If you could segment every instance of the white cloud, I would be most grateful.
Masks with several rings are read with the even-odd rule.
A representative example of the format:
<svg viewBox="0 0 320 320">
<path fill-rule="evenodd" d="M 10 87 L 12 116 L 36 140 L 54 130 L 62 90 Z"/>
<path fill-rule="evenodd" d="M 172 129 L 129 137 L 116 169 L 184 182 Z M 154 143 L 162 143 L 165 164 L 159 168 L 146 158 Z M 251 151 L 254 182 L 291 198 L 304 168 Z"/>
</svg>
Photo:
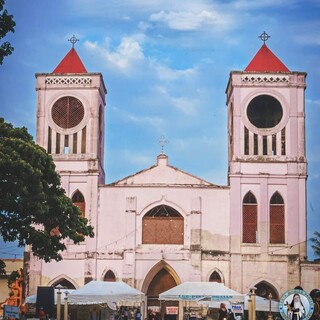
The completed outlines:
<svg viewBox="0 0 320 320">
<path fill-rule="evenodd" d="M 153 117 L 139 116 L 130 114 L 127 114 L 126 119 L 127 119 L 132 122 L 138 124 L 149 125 L 158 128 L 164 125 L 164 121 L 162 118 L 158 117 Z"/>
<path fill-rule="evenodd" d="M 179 139 L 175 139 L 174 141 L 174 145 L 181 149 L 184 149 L 191 146 L 201 146 L 200 148 L 210 148 L 219 146 L 220 148 L 220 145 L 225 143 L 225 141 L 222 141 L 214 137 L 210 137 L 206 135 L 199 136 L 187 137 L 188 138 Z"/>
<path fill-rule="evenodd" d="M 188 31 L 189 30 L 195 30 L 210 26 L 215 26 L 221 28 L 225 28 L 231 25 L 231 21 L 230 17 L 226 14 L 222 14 L 216 11 L 210 10 L 203 10 L 199 12 L 183 11 L 167 11 L 169 12 L 161 11 L 150 15 L 150 21 L 156 22 L 160 22 L 166 25 L 171 29 Z"/>
<path fill-rule="evenodd" d="M 320 45 L 320 37 L 319 33 L 307 33 L 309 34 L 304 33 L 296 36 L 295 35 L 295 40 L 296 40 L 298 44 L 305 45 Z M 316 28 L 316 30 L 318 26 L 319 27 L 318 25 Z"/>
<path fill-rule="evenodd" d="M 197 110 L 196 107 L 199 103 L 197 99 L 193 99 L 189 97 L 185 94 L 184 96 L 175 97 L 171 95 L 166 87 L 162 86 L 157 86 L 155 89 L 158 95 L 158 99 L 159 99 L 168 106 L 172 106 L 175 108 L 188 115 L 195 115 Z"/>
<path fill-rule="evenodd" d="M 152 28 L 152 26 L 149 22 L 141 21 L 138 24 L 138 29 L 144 32 L 147 30 Z"/>
<path fill-rule="evenodd" d="M 234 1 L 230 4 L 236 9 L 259 9 L 269 7 L 267 8 L 280 7 L 291 7 L 300 2 L 297 0 L 261 0 L 257 1 L 247 0 L 237 0 L 239 1 Z"/>
<path fill-rule="evenodd" d="M 154 161 L 153 157 L 140 154 L 138 153 L 134 154 L 133 155 L 131 150 L 124 150 L 122 153 L 121 159 L 125 159 L 125 163 L 131 163 L 135 165 L 139 165 L 139 168 L 143 168 L 147 166 L 149 166 L 154 163 Z"/>
<path fill-rule="evenodd" d="M 85 46 L 88 50 L 97 52 L 104 58 L 108 65 L 116 69 L 120 70 L 127 75 L 130 74 L 135 65 L 140 63 L 145 59 L 142 48 L 137 40 L 133 37 L 123 37 L 119 45 L 113 50 L 110 48 L 109 44 L 110 40 L 106 39 L 106 48 L 100 46 L 95 42 L 86 41 Z"/>
<path fill-rule="evenodd" d="M 134 114 L 127 112 L 126 112 L 124 108 L 119 108 L 114 106 L 110 106 L 110 111 L 114 112 L 115 113 L 119 116 L 126 121 L 136 124 L 141 125 L 139 124 L 145 125 L 143 126 L 148 125 L 155 128 L 158 128 L 164 125 L 164 121 L 165 120 L 160 117 L 156 116 L 140 116 L 136 113 Z"/>
<path fill-rule="evenodd" d="M 144 73 L 149 71 L 153 78 L 156 78 L 161 81 L 175 81 L 187 78 L 190 78 L 194 76 L 196 72 L 196 68 L 176 69 L 171 68 L 152 57 L 146 57 L 144 53 L 142 44 L 145 42 L 145 36 L 142 34 L 138 34 L 130 37 L 127 36 L 122 38 L 120 44 L 112 50 L 110 38 L 106 38 L 103 45 L 100 45 L 96 42 L 86 41 L 84 45 L 88 50 L 100 55 L 104 61 L 101 63 L 107 63 L 109 67 L 118 70 L 127 75 L 132 74 L 139 67 L 139 74 L 141 74 L 141 66 L 143 66 Z"/>
<path fill-rule="evenodd" d="M 320 106 L 320 100 L 316 100 L 306 99 L 306 103 L 307 105 L 311 105 Z"/>
<path fill-rule="evenodd" d="M 166 66 L 155 61 L 151 61 L 151 65 L 154 70 L 155 71 L 158 78 L 159 79 L 165 81 L 172 81 L 180 79 L 180 78 L 191 77 L 195 75 L 196 71 L 194 68 L 190 68 L 182 70 L 173 69 Z"/>
<path fill-rule="evenodd" d="M 176 97 L 171 97 L 171 99 L 170 99 L 173 106 L 178 109 L 185 113 L 190 115 L 194 115 L 196 112 L 196 110 L 195 101 L 189 99 L 189 98 L 182 97 L 174 98 Z"/>
</svg>

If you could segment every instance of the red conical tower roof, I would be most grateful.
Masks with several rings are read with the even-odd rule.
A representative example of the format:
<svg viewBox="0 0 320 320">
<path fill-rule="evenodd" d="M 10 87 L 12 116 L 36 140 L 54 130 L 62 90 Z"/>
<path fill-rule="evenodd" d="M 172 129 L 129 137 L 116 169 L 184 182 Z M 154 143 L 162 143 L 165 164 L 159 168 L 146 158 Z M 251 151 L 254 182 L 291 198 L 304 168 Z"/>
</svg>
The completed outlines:
<svg viewBox="0 0 320 320">
<path fill-rule="evenodd" d="M 62 60 L 54 70 L 53 73 L 58 73 L 62 74 L 71 73 L 87 73 L 87 71 L 82 62 L 75 49 L 73 47 Z"/>
<path fill-rule="evenodd" d="M 289 70 L 281 61 L 266 45 L 267 44 L 263 44 L 259 51 L 257 53 L 246 68 L 245 71 L 254 72 L 290 72 Z"/>
</svg>

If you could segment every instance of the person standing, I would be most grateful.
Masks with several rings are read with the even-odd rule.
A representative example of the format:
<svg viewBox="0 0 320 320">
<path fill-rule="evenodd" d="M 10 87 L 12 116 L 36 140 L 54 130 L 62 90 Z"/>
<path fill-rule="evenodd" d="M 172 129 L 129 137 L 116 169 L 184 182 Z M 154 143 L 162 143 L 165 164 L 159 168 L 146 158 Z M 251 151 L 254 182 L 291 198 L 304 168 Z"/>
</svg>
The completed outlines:
<svg viewBox="0 0 320 320">
<path fill-rule="evenodd" d="M 141 320 L 141 313 L 140 308 L 137 308 L 135 315 L 135 320 Z"/>
<path fill-rule="evenodd" d="M 219 314 L 218 320 L 227 320 L 228 314 L 228 312 L 224 303 L 220 303 Z"/>
</svg>

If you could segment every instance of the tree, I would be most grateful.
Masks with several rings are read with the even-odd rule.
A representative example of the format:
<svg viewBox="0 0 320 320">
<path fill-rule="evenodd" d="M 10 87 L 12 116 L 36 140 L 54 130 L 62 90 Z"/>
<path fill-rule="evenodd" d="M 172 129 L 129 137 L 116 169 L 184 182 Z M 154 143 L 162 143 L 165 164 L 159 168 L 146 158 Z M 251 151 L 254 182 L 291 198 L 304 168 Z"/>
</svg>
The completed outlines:
<svg viewBox="0 0 320 320">
<path fill-rule="evenodd" d="M 0 0 L 0 41 L 5 37 L 8 32 L 14 32 L 14 28 L 16 24 L 13 19 L 13 15 L 9 15 L 6 9 L 4 9 L 5 0 Z M 4 63 L 3 62 L 4 57 L 11 55 L 14 49 L 8 41 L 4 41 L 6 42 L 0 43 L 0 64 Z"/>
<path fill-rule="evenodd" d="M 76 244 L 84 240 L 86 236 L 93 237 L 93 228 L 87 224 L 87 219 L 81 216 L 81 212 L 66 195 L 64 190 L 60 185 L 60 177 L 55 170 L 55 165 L 51 156 L 42 148 L 35 143 L 26 128 L 15 128 L 10 123 L 6 123 L 2 117 L 0 119 L 0 234 L 6 242 L 17 241 L 19 246 L 30 245 L 34 255 L 48 262 L 52 260 L 58 261 L 62 260 L 61 251 L 66 249 L 63 239 L 69 238 Z"/>
<path fill-rule="evenodd" d="M 316 232 L 318 231 L 314 232 L 314 237 L 313 237 L 310 239 L 312 243 L 312 245 L 311 246 L 314 251 L 315 255 L 319 257 L 320 257 L 320 232 Z"/>
</svg>

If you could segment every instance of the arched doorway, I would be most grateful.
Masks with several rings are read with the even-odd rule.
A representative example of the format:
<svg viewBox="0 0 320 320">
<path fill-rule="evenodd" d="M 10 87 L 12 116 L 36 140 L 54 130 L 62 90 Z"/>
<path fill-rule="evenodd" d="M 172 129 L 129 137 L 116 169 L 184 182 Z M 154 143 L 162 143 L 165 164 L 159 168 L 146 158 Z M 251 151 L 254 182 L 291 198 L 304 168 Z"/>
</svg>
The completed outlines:
<svg viewBox="0 0 320 320">
<path fill-rule="evenodd" d="M 163 261 L 160 261 L 148 274 L 145 280 L 144 286 L 147 298 L 147 320 L 159 320 L 161 319 L 176 320 L 177 316 L 173 314 L 171 315 L 166 315 L 166 307 L 176 307 L 177 312 L 178 310 L 179 303 L 175 301 L 168 301 L 162 302 L 158 300 L 159 294 L 170 289 L 181 283 L 173 269 Z"/>
<path fill-rule="evenodd" d="M 272 299 L 277 300 L 279 300 L 279 295 L 276 289 L 269 283 L 265 281 L 261 281 L 254 286 L 258 289 L 256 289 L 256 295 L 260 296 L 267 299 L 270 293 L 272 295 Z"/>
</svg>

